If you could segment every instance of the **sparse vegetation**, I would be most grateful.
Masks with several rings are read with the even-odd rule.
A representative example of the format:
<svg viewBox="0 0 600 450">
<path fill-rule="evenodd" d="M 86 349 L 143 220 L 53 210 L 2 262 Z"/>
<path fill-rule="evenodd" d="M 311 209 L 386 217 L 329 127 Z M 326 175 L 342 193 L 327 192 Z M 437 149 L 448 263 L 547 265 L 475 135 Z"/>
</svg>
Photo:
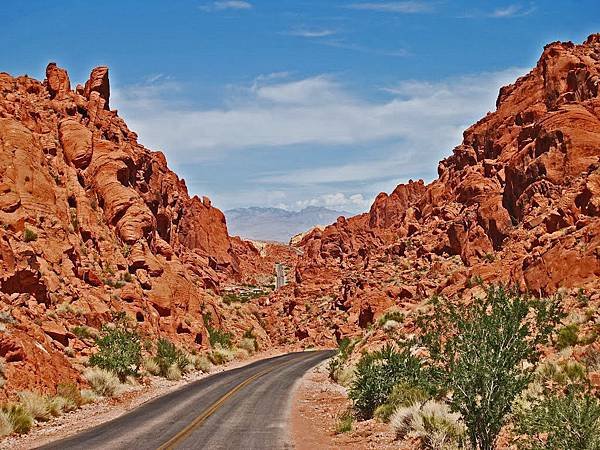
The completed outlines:
<svg viewBox="0 0 600 450">
<path fill-rule="evenodd" d="M 414 386 L 418 386 L 422 378 L 421 362 L 415 357 L 406 348 L 399 350 L 388 344 L 380 350 L 363 355 L 356 367 L 356 374 L 348 395 L 353 400 L 355 409 L 361 418 L 371 418 L 376 408 L 386 403 L 394 387 L 401 383 L 408 383 Z"/>
<path fill-rule="evenodd" d="M 23 391 L 18 393 L 19 397 L 20 403 L 30 416 L 39 421 L 48 421 L 52 416 L 48 403 L 48 399 L 36 393 L 27 391 Z"/>
<path fill-rule="evenodd" d="M 26 228 L 24 229 L 23 240 L 26 242 L 32 242 L 37 240 L 38 238 L 38 236 L 36 232 L 28 228 Z"/>
<path fill-rule="evenodd" d="M 160 374 L 169 379 L 177 379 L 181 378 L 181 373 L 185 371 L 190 362 L 187 357 L 186 354 L 179 349 L 170 341 L 164 338 L 159 338 L 157 345 L 157 352 L 155 360 L 158 365 Z M 179 372 L 179 376 L 175 377 L 177 373 L 176 368 Z"/>
<path fill-rule="evenodd" d="M 557 347 L 561 350 L 568 347 L 572 346 L 578 343 L 579 326 L 576 324 L 572 324 L 562 327 L 558 334 L 557 343 Z"/>
<path fill-rule="evenodd" d="M 353 421 L 354 423 L 354 417 L 351 409 L 349 409 L 340 414 L 337 420 L 336 427 L 336 434 L 340 434 L 352 431 Z"/>
<path fill-rule="evenodd" d="M 422 448 L 436 450 L 465 449 L 465 428 L 461 420 L 460 414 L 451 412 L 447 404 L 430 400 L 423 404 L 418 402 L 408 406 L 400 407 L 391 417 L 390 422 L 399 440 L 410 436 L 420 440 Z"/>
<path fill-rule="evenodd" d="M 84 404 L 81 393 L 78 388 L 76 384 L 69 382 L 65 382 L 63 383 L 59 383 L 57 387 L 57 396 L 58 396 L 67 400 L 66 408 L 64 409 L 67 411 L 71 410 L 69 405 L 74 405 L 73 409 L 74 409 Z"/>
<path fill-rule="evenodd" d="M 15 403 L 10 403 L 2 406 L 1 410 L 7 417 L 13 432 L 19 434 L 25 434 L 29 432 L 33 425 L 34 419 L 22 405 Z"/>
<path fill-rule="evenodd" d="M 95 393 L 101 396 L 108 397 L 112 397 L 116 395 L 120 392 L 121 384 L 118 377 L 113 372 L 97 367 L 91 367 L 93 368 L 86 369 L 83 374 L 85 378 Z"/>
<path fill-rule="evenodd" d="M 412 385 L 408 383 L 400 383 L 393 388 L 391 393 L 385 403 L 376 408 L 373 415 L 384 422 L 388 422 L 391 416 L 398 408 L 411 406 L 417 403 L 423 403 L 429 399 L 428 393 L 423 389 Z"/>
<path fill-rule="evenodd" d="M 121 381 L 125 380 L 127 376 L 133 376 L 137 375 L 141 360 L 141 351 L 140 338 L 137 332 L 129 327 L 124 314 L 116 314 L 114 327 L 104 325 L 102 328 L 102 336 L 96 339 L 96 343 L 100 350 L 90 358 L 90 364 L 112 372 L 118 376 Z"/>
</svg>

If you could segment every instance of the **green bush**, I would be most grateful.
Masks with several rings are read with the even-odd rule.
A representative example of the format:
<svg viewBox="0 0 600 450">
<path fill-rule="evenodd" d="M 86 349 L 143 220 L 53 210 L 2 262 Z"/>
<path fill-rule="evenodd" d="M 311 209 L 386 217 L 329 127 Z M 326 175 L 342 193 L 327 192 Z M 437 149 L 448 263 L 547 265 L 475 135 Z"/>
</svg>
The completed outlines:
<svg viewBox="0 0 600 450">
<path fill-rule="evenodd" d="M 165 338 L 159 338 L 157 345 L 157 352 L 155 360 L 159 367 L 161 376 L 165 377 L 169 376 L 174 380 L 176 371 L 171 367 L 176 367 L 180 373 L 185 371 L 190 361 L 187 357 L 184 352 L 177 348 L 172 342 Z"/>
<path fill-rule="evenodd" d="M 416 357 L 412 356 L 407 348 L 399 350 L 388 344 L 380 350 L 363 355 L 357 365 L 354 379 L 349 392 L 349 396 L 353 401 L 355 410 L 361 418 L 371 418 L 376 408 L 386 403 L 394 387 L 401 383 L 407 383 L 413 386 L 419 386 L 422 377 L 421 370 L 421 362 Z"/>
<path fill-rule="evenodd" d="M 29 242 L 36 241 L 38 237 L 37 233 L 34 231 L 28 228 L 25 228 L 24 233 L 24 240 L 25 242 Z"/>
<path fill-rule="evenodd" d="M 498 435 L 512 408 L 513 401 L 528 385 L 532 379 L 535 366 L 540 356 L 539 346 L 547 343 L 552 332 L 563 316 L 558 298 L 537 300 L 521 295 L 517 291 L 494 286 L 487 288 L 487 295 L 481 299 L 477 299 L 468 308 L 460 307 L 435 299 L 433 313 L 419 318 L 418 323 L 422 337 L 419 344 L 426 348 L 429 354 L 427 375 L 438 394 L 452 393 L 449 403 L 452 410 L 462 415 L 472 446 L 482 450 L 493 449 Z"/>
<path fill-rule="evenodd" d="M 518 413 L 515 428 L 517 433 L 521 435 L 518 444 L 520 449 L 535 450 L 600 450 L 600 401 L 589 394 L 577 389 L 570 389 L 566 395 L 559 394 L 549 395 L 533 401 L 527 409 Z"/>
<path fill-rule="evenodd" d="M 105 325 L 102 328 L 102 335 L 96 339 L 96 343 L 100 350 L 90 358 L 90 364 L 115 373 L 121 381 L 125 380 L 127 376 L 133 375 L 137 375 L 141 361 L 141 352 L 140 337 L 136 331 L 128 328 L 124 314 L 116 315 L 114 327 Z"/>
<path fill-rule="evenodd" d="M 349 432 L 352 430 L 352 426 L 354 421 L 354 417 L 351 410 L 347 410 L 340 415 L 337 420 L 336 427 L 336 434 L 339 434 Z"/>
<path fill-rule="evenodd" d="M 576 324 L 572 324 L 564 327 L 559 331 L 557 341 L 557 347 L 561 350 L 568 347 L 572 346 L 578 343 L 579 326 Z"/>
<path fill-rule="evenodd" d="M 212 346 L 220 345 L 224 348 L 231 348 L 233 335 L 229 332 L 225 332 L 215 328 L 210 327 L 207 328 L 209 335 L 209 340 Z"/>
</svg>

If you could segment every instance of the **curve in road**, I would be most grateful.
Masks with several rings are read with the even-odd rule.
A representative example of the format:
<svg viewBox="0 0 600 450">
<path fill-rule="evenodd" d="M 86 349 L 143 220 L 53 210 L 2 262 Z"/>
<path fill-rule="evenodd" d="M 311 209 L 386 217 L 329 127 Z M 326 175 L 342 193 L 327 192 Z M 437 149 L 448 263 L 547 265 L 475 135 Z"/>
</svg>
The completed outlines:
<svg viewBox="0 0 600 450">
<path fill-rule="evenodd" d="M 293 385 L 307 370 L 333 355 L 334 351 L 312 351 L 288 354 L 255 362 L 249 365 L 216 374 L 189 384 L 173 392 L 144 404 L 134 410 L 115 419 L 68 438 L 53 442 L 40 448 L 61 450 L 78 449 L 221 449 L 288 449 L 293 447 L 286 432 L 287 413 Z"/>
</svg>

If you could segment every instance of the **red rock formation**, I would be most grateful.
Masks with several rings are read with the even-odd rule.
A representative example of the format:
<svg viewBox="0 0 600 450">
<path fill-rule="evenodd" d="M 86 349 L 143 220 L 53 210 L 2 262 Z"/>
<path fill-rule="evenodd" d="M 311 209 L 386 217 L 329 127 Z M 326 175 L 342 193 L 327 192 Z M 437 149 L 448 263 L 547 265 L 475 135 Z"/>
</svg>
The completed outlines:
<svg viewBox="0 0 600 450">
<path fill-rule="evenodd" d="M 321 231 L 312 231 L 298 244 L 303 253 L 296 270 L 296 284 L 278 295 L 278 314 L 293 326 L 313 328 L 306 341 L 325 342 L 341 335 L 355 333 L 391 306 L 408 311 L 433 294 L 469 294 L 475 279 L 487 282 L 509 281 L 538 294 L 550 294 L 560 288 L 593 292 L 600 287 L 600 62 L 600 35 L 591 35 L 583 45 L 557 42 L 547 45 L 536 67 L 528 74 L 500 90 L 496 109 L 464 132 L 463 142 L 453 150 L 453 155 L 440 162 L 438 169 L 439 178 L 426 186 L 421 182 L 399 185 L 391 195 L 379 194 L 368 214 L 340 220 Z"/>
<path fill-rule="evenodd" d="M 264 268 L 266 276 L 272 272 L 272 260 L 262 257 L 252 244 L 230 239 L 223 214 L 206 199 L 190 198 L 185 183 L 170 170 L 163 153 L 150 151 L 137 143 L 137 137 L 109 106 L 110 90 L 107 67 L 94 68 L 84 89 L 71 90 L 68 73 L 51 62 L 46 71 L 47 79 L 44 83 L 28 78 L 0 74 L 0 306 L 1 321 L 0 356 L 8 360 L 8 379 L 0 397 L 25 388 L 52 390 L 58 381 L 79 380 L 75 359 L 68 355 L 89 355 L 93 350 L 93 342 L 80 339 L 69 330 L 78 324 L 96 328 L 110 320 L 112 311 L 124 311 L 149 336 L 166 335 L 191 349 L 210 346 L 200 311 L 209 311 L 217 324 L 239 335 L 252 326 L 263 342 L 269 342 L 251 305 L 247 305 L 234 315 L 226 313 L 218 292 L 222 283 L 257 277 Z M 240 273 L 240 261 L 247 272 Z"/>
</svg>

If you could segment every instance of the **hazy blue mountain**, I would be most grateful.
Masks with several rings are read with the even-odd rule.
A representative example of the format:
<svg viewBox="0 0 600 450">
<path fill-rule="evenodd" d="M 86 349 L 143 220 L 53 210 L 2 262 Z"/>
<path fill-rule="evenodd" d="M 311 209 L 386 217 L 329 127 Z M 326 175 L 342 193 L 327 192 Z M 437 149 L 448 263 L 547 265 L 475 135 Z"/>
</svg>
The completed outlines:
<svg viewBox="0 0 600 450">
<path fill-rule="evenodd" d="M 332 210 L 324 207 L 310 206 L 300 211 L 292 211 L 276 208 L 253 207 L 232 209 L 225 212 L 229 234 L 251 239 L 287 242 L 294 235 L 307 230 L 317 225 L 328 225 L 336 221 L 339 216 L 351 217 L 353 213 Z"/>
</svg>

